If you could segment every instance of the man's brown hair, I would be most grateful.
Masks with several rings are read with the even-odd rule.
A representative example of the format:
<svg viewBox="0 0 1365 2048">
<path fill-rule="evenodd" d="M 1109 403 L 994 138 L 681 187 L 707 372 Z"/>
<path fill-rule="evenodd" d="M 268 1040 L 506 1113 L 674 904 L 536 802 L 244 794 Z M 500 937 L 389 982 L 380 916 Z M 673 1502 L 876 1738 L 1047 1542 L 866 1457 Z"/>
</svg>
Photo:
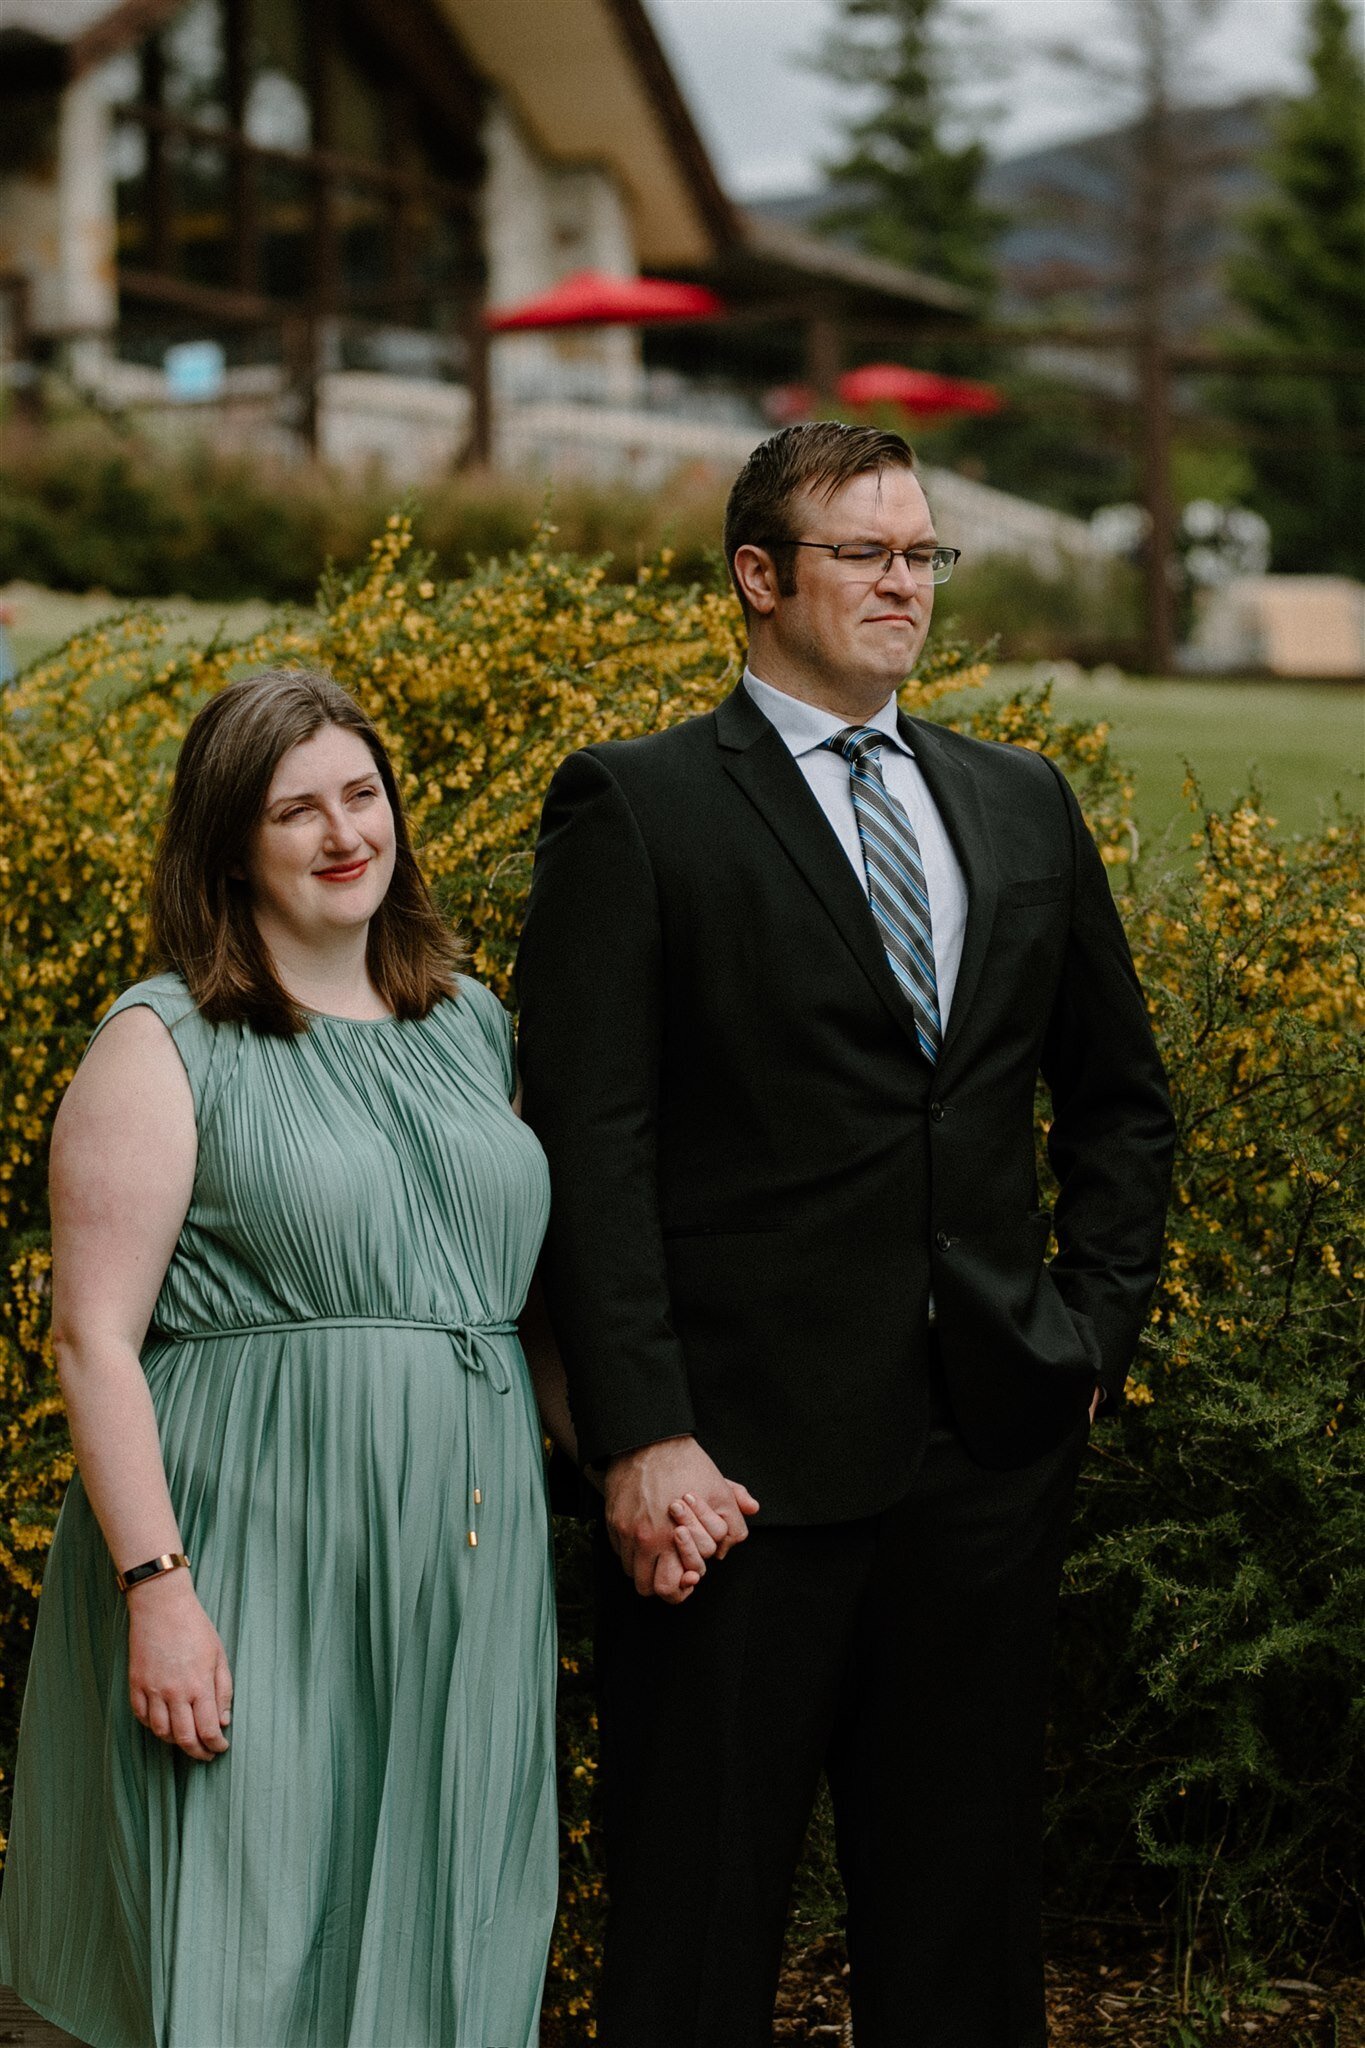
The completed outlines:
<svg viewBox="0 0 1365 2048">
<path fill-rule="evenodd" d="M 238 1022 L 272 1035 L 291 1036 L 307 1029 L 307 1015 L 281 985 L 255 920 L 244 870 L 252 834 L 260 820 L 273 774 L 284 755 L 328 725 L 355 733 L 368 747 L 394 816 L 395 866 L 389 887 L 368 928 L 367 966 L 376 990 L 399 1018 L 420 1018 L 456 991 L 458 942 L 440 915 L 416 863 L 390 759 L 378 732 L 359 704 L 323 670 L 271 667 L 232 682 L 204 705 L 190 725 L 180 754 L 151 878 L 148 949 L 155 967 L 179 971 L 201 1013 L 211 1022 Z"/>
<path fill-rule="evenodd" d="M 914 451 L 900 434 L 831 420 L 788 426 L 755 447 L 738 476 L 728 497 L 724 525 L 724 550 L 731 577 L 747 618 L 749 609 L 735 573 L 735 556 L 741 545 L 763 545 L 772 556 L 780 593 L 791 596 L 796 587 L 796 550 L 791 544 L 801 537 L 791 528 L 791 505 L 796 495 L 803 490 L 827 500 L 857 475 L 882 472 L 885 467 L 914 469 Z"/>
</svg>

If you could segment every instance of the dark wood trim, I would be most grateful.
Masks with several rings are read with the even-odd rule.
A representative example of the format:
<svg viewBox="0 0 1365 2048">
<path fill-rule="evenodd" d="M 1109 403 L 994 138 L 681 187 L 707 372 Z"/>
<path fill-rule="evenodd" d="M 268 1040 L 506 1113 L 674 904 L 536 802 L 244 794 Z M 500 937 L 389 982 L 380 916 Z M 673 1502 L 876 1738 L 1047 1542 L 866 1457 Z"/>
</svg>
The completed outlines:
<svg viewBox="0 0 1365 2048">
<path fill-rule="evenodd" d="M 319 159 L 331 155 L 335 132 L 330 58 L 336 28 L 330 0 L 303 0 L 305 42 L 306 90 L 311 109 L 314 168 L 323 169 Z M 310 275 L 305 296 L 314 316 L 334 310 L 339 300 L 341 266 L 332 175 L 315 176 L 312 191 L 313 232 L 310 241 Z M 316 332 L 312 321 L 308 322 L 307 337 L 293 352 L 307 371 L 300 370 L 301 388 L 310 394 L 305 404 L 306 434 L 310 447 L 316 443 Z"/>
<path fill-rule="evenodd" d="M 481 133 L 486 106 L 486 87 L 466 54 L 451 24 L 424 0 L 344 0 L 348 11 L 359 27 L 393 54 L 414 92 L 435 119 L 463 174 L 475 182 L 481 178 L 484 167 Z"/>
<path fill-rule="evenodd" d="M 117 280 L 120 293 L 138 301 L 166 305 L 230 325 L 272 324 L 288 317 L 294 308 L 258 293 L 237 291 L 195 284 L 155 270 L 118 266 Z"/>
<path fill-rule="evenodd" d="M 471 398 L 470 435 L 461 465 L 462 469 L 485 470 L 491 466 L 493 457 L 493 432 L 489 338 L 483 317 L 483 291 L 465 305 L 461 322 L 461 331 L 466 344 L 465 383 Z"/>
<path fill-rule="evenodd" d="M 323 176 L 357 180 L 398 193 L 430 197 L 447 206 L 470 206 L 476 201 L 477 185 L 460 185 L 420 171 L 413 171 L 325 147 L 297 150 L 257 144 L 233 128 L 200 122 L 145 101 L 120 104 L 114 111 L 117 119 L 135 122 L 160 134 L 176 136 L 200 145 L 220 148 L 232 154 L 280 163 Z"/>
<path fill-rule="evenodd" d="M 31 318 L 32 283 L 27 275 L 17 272 L 0 272 L 0 296 L 8 299 L 11 305 L 10 332 L 13 360 L 24 360 L 28 355 L 32 337 Z"/>
<path fill-rule="evenodd" d="M 171 195 L 165 131 L 155 119 L 146 124 L 146 168 L 145 172 L 147 247 L 149 266 L 153 271 L 167 272 L 171 271 Z M 142 87 L 150 113 L 160 115 L 164 74 L 163 54 L 158 40 L 150 39 L 143 46 L 141 53 Z"/>
<path fill-rule="evenodd" d="M 234 150 L 230 157 L 229 180 L 233 251 L 232 260 L 234 284 L 239 291 L 252 292 L 258 288 L 260 275 L 256 183 L 253 160 L 247 152 Z M 224 23 L 227 71 L 227 98 L 229 118 L 236 132 L 242 131 L 250 83 L 246 44 L 249 25 L 249 0 L 224 0 Z"/>
<path fill-rule="evenodd" d="M 604 0 L 662 123 L 674 152 L 683 168 L 704 224 L 719 253 L 740 243 L 744 239 L 738 214 L 722 188 L 708 154 L 641 0 Z"/>
<path fill-rule="evenodd" d="M 1350 378 L 1365 377 L 1365 351 L 1233 348 L 1225 344 L 1171 341 L 1164 351 L 1168 365 L 1177 370 L 1237 374 L 1283 374 Z M 1073 347 L 1078 351 L 1136 353 L 1140 339 L 1137 328 L 1113 325 L 1093 327 L 1075 323 L 996 323 L 988 325 L 949 324 L 927 319 L 918 329 L 919 338 L 1015 348 L 1037 343 Z"/>
</svg>

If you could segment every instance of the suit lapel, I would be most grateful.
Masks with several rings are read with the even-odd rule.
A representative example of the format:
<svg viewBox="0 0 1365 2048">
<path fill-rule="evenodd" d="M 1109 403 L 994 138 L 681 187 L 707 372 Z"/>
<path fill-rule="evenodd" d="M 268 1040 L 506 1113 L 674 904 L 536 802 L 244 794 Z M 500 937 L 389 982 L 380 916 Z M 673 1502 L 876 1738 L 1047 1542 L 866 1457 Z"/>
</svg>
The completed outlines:
<svg viewBox="0 0 1365 2048">
<path fill-rule="evenodd" d="M 724 768 L 752 803 L 819 900 L 869 982 L 918 1051 L 913 1014 L 896 981 L 863 890 L 843 850 L 784 741 L 740 684 L 714 714 Z"/>
<path fill-rule="evenodd" d="M 961 864 L 967 889 L 968 907 L 962 953 L 946 1031 L 940 1051 L 939 1068 L 953 1051 L 964 1029 L 988 950 L 999 894 L 999 874 L 984 806 L 972 772 L 932 724 L 900 714 L 900 727 L 916 758 Z"/>
</svg>

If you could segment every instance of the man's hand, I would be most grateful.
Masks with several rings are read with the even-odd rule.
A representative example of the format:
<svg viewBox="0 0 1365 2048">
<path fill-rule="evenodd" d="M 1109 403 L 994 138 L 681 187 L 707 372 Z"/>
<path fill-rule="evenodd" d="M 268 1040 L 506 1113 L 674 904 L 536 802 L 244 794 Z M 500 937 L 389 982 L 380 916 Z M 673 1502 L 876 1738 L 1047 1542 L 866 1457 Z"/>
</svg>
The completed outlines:
<svg viewBox="0 0 1365 2048">
<path fill-rule="evenodd" d="M 618 1456 L 607 1467 L 605 1489 L 608 1538 L 640 1595 L 655 1594 L 675 1605 L 690 1594 L 703 1568 L 700 1536 L 684 1555 L 676 1539 L 679 1526 L 672 1509 L 684 1501 L 691 1512 L 687 1524 L 711 1539 L 717 1559 L 748 1535 L 745 1517 L 757 1513 L 759 1504 L 741 1483 L 728 1480 L 691 1436 L 664 1440 Z"/>
</svg>

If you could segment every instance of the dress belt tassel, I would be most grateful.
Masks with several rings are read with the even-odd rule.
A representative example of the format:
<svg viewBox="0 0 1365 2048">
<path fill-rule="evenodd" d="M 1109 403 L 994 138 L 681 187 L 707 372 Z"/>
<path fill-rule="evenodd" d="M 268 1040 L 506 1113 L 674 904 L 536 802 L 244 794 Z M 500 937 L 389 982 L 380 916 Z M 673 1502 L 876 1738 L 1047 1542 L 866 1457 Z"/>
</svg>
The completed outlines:
<svg viewBox="0 0 1365 2048">
<path fill-rule="evenodd" d="M 494 1348 L 481 1355 L 480 1347 L 489 1338 L 517 1334 L 518 1324 L 510 1319 L 480 1323 L 404 1318 L 334 1316 L 270 1321 L 208 1329 L 156 1332 L 153 1342 L 174 1344 L 267 1334 L 297 1333 L 323 1329 L 413 1329 L 443 1334 L 449 1338 L 457 1359 L 467 1374 L 480 1374 L 493 1391 L 504 1396 L 511 1391 L 512 1380 Z M 466 1400 L 467 1441 L 469 1450 L 469 1496 L 474 1511 L 483 1505 L 484 1495 L 478 1480 L 475 1418 Z M 466 1543 L 470 1549 L 478 1549 L 477 1528 L 469 1526 Z"/>
</svg>

